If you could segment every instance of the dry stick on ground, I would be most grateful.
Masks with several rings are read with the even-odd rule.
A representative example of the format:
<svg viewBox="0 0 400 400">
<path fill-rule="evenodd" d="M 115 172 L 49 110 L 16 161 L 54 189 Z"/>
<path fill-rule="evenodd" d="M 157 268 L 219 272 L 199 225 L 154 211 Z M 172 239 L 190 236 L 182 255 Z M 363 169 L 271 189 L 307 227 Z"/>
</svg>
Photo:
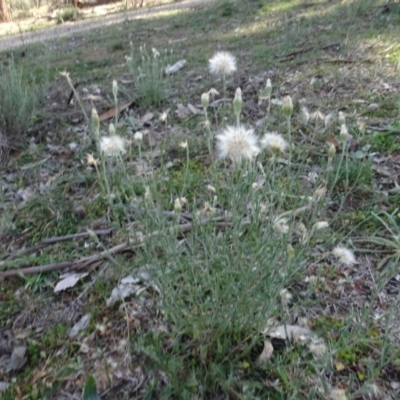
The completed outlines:
<svg viewBox="0 0 400 400">
<path fill-rule="evenodd" d="M 142 245 L 145 241 L 157 236 L 160 236 L 164 231 L 157 230 L 147 235 L 145 235 L 131 242 L 125 242 L 91 256 L 84 257 L 74 262 L 70 261 L 39 266 L 15 269 L 2 272 L 0 272 L 0 278 L 2 278 L 40 273 L 66 269 L 73 270 L 80 270 L 87 267 L 92 264 L 112 255 L 123 252 Z M 201 226 L 214 221 L 219 230 L 232 225 L 231 222 L 223 221 L 219 218 L 215 219 L 206 218 L 198 222 Z M 172 227 L 167 230 L 168 233 L 185 233 L 190 231 L 194 228 L 191 222 Z M 244 222 L 248 224 L 249 220 Z"/>
<path fill-rule="evenodd" d="M 283 62 L 292 59 L 296 56 L 300 54 L 303 54 L 311 51 L 318 50 L 327 50 L 331 48 L 340 47 L 340 43 L 333 43 L 321 47 L 319 48 L 314 47 L 314 46 L 303 49 L 298 50 L 285 55 L 280 57 L 280 62 Z"/>
<path fill-rule="evenodd" d="M 57 237 L 48 238 L 43 240 L 37 245 L 27 248 L 11 253 L 6 253 L 0 256 L 2 259 L 11 260 L 23 255 L 31 254 L 53 244 L 65 241 L 76 239 L 85 238 L 90 236 L 93 234 L 100 236 L 101 235 L 107 235 L 113 232 L 115 228 L 105 228 L 105 229 L 83 232 Z"/>
</svg>

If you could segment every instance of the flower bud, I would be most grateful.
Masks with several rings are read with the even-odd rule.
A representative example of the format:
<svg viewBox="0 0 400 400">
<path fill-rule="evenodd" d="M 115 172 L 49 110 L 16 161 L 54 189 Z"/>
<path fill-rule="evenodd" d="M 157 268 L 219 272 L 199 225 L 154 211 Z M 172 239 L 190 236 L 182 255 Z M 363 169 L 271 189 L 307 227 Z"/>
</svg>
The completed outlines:
<svg viewBox="0 0 400 400">
<path fill-rule="evenodd" d="M 187 203 L 187 201 L 185 197 L 180 197 L 182 198 L 176 198 L 174 202 L 174 210 L 176 213 L 180 213 L 182 211 L 182 207 Z"/>
<path fill-rule="evenodd" d="M 113 123 L 110 123 L 109 128 L 109 134 L 110 136 L 114 136 L 116 134 L 116 130 L 115 127 Z"/>
<path fill-rule="evenodd" d="M 96 109 L 94 108 L 92 109 L 91 118 L 91 123 L 93 131 L 96 134 L 94 135 L 99 135 L 100 123 L 99 117 Z"/>
<path fill-rule="evenodd" d="M 235 93 L 235 97 L 233 101 L 233 107 L 234 113 L 235 115 L 239 115 L 241 112 L 243 100 L 242 102 L 242 92 L 240 88 L 237 88 Z"/>
<path fill-rule="evenodd" d="M 345 124 L 342 124 L 339 136 L 341 142 L 343 143 L 347 141 L 348 137 L 348 132 L 347 128 Z"/>
<path fill-rule="evenodd" d="M 182 209 L 182 205 L 179 198 L 176 198 L 174 202 L 174 211 L 177 213 L 181 213 Z"/>
<path fill-rule="evenodd" d="M 144 189 L 145 187 L 144 199 L 146 202 L 150 202 L 152 198 L 151 193 L 149 186 L 145 186 Z"/>
<path fill-rule="evenodd" d="M 210 100 L 210 96 L 209 92 L 208 92 L 201 94 L 201 103 L 204 110 L 206 110 L 208 108 Z"/>
<path fill-rule="evenodd" d="M 301 106 L 300 111 L 300 118 L 301 122 L 306 126 L 310 118 L 310 115 L 307 108 L 305 106 Z"/>
<path fill-rule="evenodd" d="M 339 124 L 341 125 L 341 126 L 346 124 L 344 113 L 340 111 L 338 115 Z"/>
<path fill-rule="evenodd" d="M 292 116 L 293 112 L 293 104 L 292 99 L 290 96 L 286 96 L 283 100 L 282 107 L 283 114 L 288 118 L 289 118 Z"/>
<path fill-rule="evenodd" d="M 142 142 L 143 138 L 143 133 L 139 131 L 134 134 L 134 139 L 137 144 L 140 144 Z"/>
<path fill-rule="evenodd" d="M 326 131 L 327 130 L 332 126 L 334 119 L 334 113 L 330 112 L 332 113 L 330 113 L 326 116 L 324 121 L 325 127 Z"/>
<path fill-rule="evenodd" d="M 259 104 L 261 104 L 262 100 L 269 100 L 272 92 L 272 86 L 270 78 L 269 80 L 268 78 L 264 89 L 260 91 L 258 96 L 259 98 Z"/>
<path fill-rule="evenodd" d="M 112 85 L 112 92 L 115 100 L 117 98 L 118 92 L 118 85 L 116 80 L 113 80 Z"/>
<path fill-rule="evenodd" d="M 336 152 L 336 147 L 331 143 L 328 148 L 327 150 L 328 156 L 329 158 L 333 158 L 335 156 Z"/>
<path fill-rule="evenodd" d="M 268 77 L 265 88 L 265 92 L 266 96 L 270 96 L 272 92 L 272 86 L 271 81 Z"/>
<path fill-rule="evenodd" d="M 291 244 L 288 244 L 287 247 L 287 252 L 289 259 L 290 260 L 294 258 L 295 254 L 294 248 L 293 248 Z"/>
</svg>

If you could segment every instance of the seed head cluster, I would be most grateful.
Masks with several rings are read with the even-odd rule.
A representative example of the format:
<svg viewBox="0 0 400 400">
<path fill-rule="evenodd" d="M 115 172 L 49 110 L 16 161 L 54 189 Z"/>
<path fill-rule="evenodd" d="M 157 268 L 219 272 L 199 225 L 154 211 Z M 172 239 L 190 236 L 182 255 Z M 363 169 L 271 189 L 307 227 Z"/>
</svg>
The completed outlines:
<svg viewBox="0 0 400 400">
<path fill-rule="evenodd" d="M 125 147 L 125 143 L 123 138 L 117 135 L 113 135 L 115 136 L 105 136 L 100 139 L 100 148 L 101 152 L 108 156 L 114 156 L 116 155 L 123 154 L 126 152 Z"/>
<path fill-rule="evenodd" d="M 347 266 L 351 266 L 357 263 L 357 261 L 355 255 L 353 251 L 343 246 L 339 245 L 333 249 L 332 254 L 343 264 Z"/>
<path fill-rule="evenodd" d="M 260 151 L 257 137 L 254 133 L 253 129 L 247 129 L 242 125 L 238 126 L 227 126 L 220 134 L 216 136 L 217 142 L 217 148 L 218 154 L 221 159 L 227 158 L 231 159 L 234 163 L 244 160 L 251 160 L 255 158 Z"/>
<path fill-rule="evenodd" d="M 283 138 L 283 136 L 275 132 L 271 132 L 273 133 L 266 133 L 263 137 L 260 142 L 261 144 L 261 148 L 266 150 L 273 155 L 284 154 L 289 146 L 288 142 Z"/>
<path fill-rule="evenodd" d="M 237 70 L 236 59 L 231 53 L 222 51 L 214 54 L 214 55 L 209 61 L 209 70 L 211 74 L 223 77 L 233 74 Z"/>
</svg>

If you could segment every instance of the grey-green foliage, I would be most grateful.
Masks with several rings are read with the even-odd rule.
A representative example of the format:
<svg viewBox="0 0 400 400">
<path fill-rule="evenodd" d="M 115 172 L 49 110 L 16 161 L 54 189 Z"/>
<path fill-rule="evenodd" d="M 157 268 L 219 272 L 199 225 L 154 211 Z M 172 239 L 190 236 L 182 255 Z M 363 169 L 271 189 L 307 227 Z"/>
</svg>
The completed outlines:
<svg viewBox="0 0 400 400">
<path fill-rule="evenodd" d="M 167 98 L 167 78 L 164 74 L 164 69 L 168 64 L 168 60 L 170 57 L 170 53 L 166 51 L 160 53 L 154 47 L 149 52 L 145 45 L 140 47 L 140 57 L 136 57 L 136 53 L 132 48 L 130 57 L 127 57 L 127 64 L 134 81 L 136 93 L 139 101 L 142 106 L 159 106 Z"/>
<path fill-rule="evenodd" d="M 69 21 L 73 21 L 78 19 L 80 15 L 76 8 L 72 7 L 73 6 L 68 6 L 62 10 L 58 16 L 57 21 L 59 23 L 63 23 Z"/>
<path fill-rule="evenodd" d="M 11 140 L 15 137 L 19 136 L 25 132 L 29 126 L 34 114 L 37 109 L 40 93 L 40 86 L 24 77 L 21 71 L 20 72 L 12 61 L 9 66 L 0 68 L 0 127 L 2 128 L 3 134 Z"/>
</svg>

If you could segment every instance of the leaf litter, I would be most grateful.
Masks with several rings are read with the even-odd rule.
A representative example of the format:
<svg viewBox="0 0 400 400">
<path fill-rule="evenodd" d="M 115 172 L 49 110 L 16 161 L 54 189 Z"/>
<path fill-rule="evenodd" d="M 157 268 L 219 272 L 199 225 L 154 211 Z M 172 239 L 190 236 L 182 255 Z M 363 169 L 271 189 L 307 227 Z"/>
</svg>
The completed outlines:
<svg viewBox="0 0 400 400">
<path fill-rule="evenodd" d="M 307 295 L 307 286 L 317 283 L 322 285 L 316 288 L 317 292 L 321 297 L 321 315 L 325 313 L 330 315 L 329 306 L 334 302 L 336 309 L 334 314 L 345 313 L 348 303 L 361 305 L 370 294 L 372 288 L 376 288 L 373 277 L 370 276 L 369 271 L 362 268 L 354 270 L 343 268 L 337 268 L 337 275 L 333 280 L 329 275 L 329 270 L 335 263 L 327 256 L 322 256 L 322 262 L 315 261 L 306 268 L 305 272 L 310 277 L 317 277 L 316 281 L 309 280 L 298 292 L 300 297 Z M 111 295 L 106 301 L 106 305 L 110 307 L 121 301 L 121 311 L 126 307 L 124 318 L 131 323 L 137 323 L 141 329 L 156 329 L 168 331 L 168 327 L 162 321 L 156 328 L 157 312 L 157 301 L 146 294 L 147 284 L 143 284 L 147 279 L 140 279 L 133 274 L 121 279 L 119 285 L 110 291 Z M 107 388 L 107 372 L 103 370 L 105 361 L 116 379 L 130 379 L 136 384 L 143 382 L 145 374 L 141 369 L 132 371 L 129 363 L 125 360 L 128 344 L 123 338 L 110 352 L 115 355 L 97 359 L 95 366 L 96 374 L 96 381 L 103 390 Z M 307 342 L 310 349 L 312 344 L 324 344 L 309 327 L 294 325 L 277 325 L 267 336 L 271 339 L 282 339 L 285 343 L 294 341 Z M 96 333 L 103 337 L 111 336 L 124 337 L 122 333 L 126 327 L 119 319 L 112 319 L 116 326 L 114 331 L 110 326 L 107 311 L 103 311 L 105 316 Z M 192 115 L 199 115 L 202 111 L 188 102 L 188 106 L 177 104 L 177 116 L 184 121 Z M 81 350 L 86 354 L 94 355 L 96 336 L 91 332 L 82 342 Z M 53 167 L 57 170 L 57 161 L 54 157 L 65 152 L 65 148 L 50 145 L 44 152 L 53 163 Z M 270 341 L 265 340 L 263 350 L 259 358 L 263 362 L 270 360 L 273 355 L 274 348 Z M 397 163 L 386 157 L 383 162 L 387 168 L 386 173 L 381 175 L 388 178 L 397 174 Z M 376 310 L 377 314 L 390 305 L 390 297 L 383 288 Z M 71 274 L 61 286 L 65 286 L 63 290 L 73 287 L 83 276 L 78 274 Z M 331 389 L 330 398 L 346 398 L 345 389 Z M 380 190 L 390 190 L 393 186 L 393 180 L 380 179 Z M 15 356 L 15 366 L 25 365 L 23 351 L 18 350 L 15 354 L 22 354 L 21 361 Z M 314 111 L 315 117 L 313 122 L 327 120 L 320 118 L 322 111 Z M 144 113 L 145 120 L 139 121 L 144 124 L 150 123 L 154 117 L 148 118 L 149 113 Z M 84 326 L 81 330 L 83 334 L 87 326 L 79 319 L 75 326 Z M 281 100 L 272 98 L 272 104 L 281 106 Z M 27 201 L 32 197 L 22 193 L 19 197 Z M 377 112 L 379 108 L 373 107 L 366 111 L 371 112 Z M 109 245 L 113 239 L 102 242 Z M 107 224 L 104 219 L 99 224 Z M 111 119 L 116 112 L 109 114 Z M 365 150 L 365 156 L 368 157 L 368 150 Z M 251 110 L 257 113 L 257 107 Z M 336 368 L 340 372 L 344 371 L 340 365 L 340 371 Z M 322 84 L 328 84 L 325 79 Z M 79 193 L 79 187 L 74 189 Z M 103 375 L 97 371 L 104 371 Z M 396 385 L 393 379 L 392 386 Z M 154 317 L 153 323 L 149 321 Z M 250 94 L 252 89 L 247 89 Z M 321 83 L 316 80 L 315 84 Z M 389 89 L 388 86 L 381 87 Z M 346 365 L 342 364 L 346 370 Z"/>
</svg>

